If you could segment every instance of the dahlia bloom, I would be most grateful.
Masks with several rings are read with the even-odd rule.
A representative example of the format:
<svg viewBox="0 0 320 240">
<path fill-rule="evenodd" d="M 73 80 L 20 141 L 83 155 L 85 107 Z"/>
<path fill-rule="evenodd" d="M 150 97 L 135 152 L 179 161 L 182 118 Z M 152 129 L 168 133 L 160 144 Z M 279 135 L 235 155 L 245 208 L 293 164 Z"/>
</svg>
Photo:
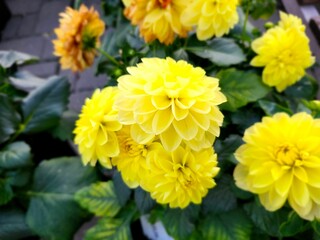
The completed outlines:
<svg viewBox="0 0 320 240">
<path fill-rule="evenodd" d="M 237 149 L 235 156 L 239 163 L 236 167 L 234 172 L 234 176 L 237 186 L 245 190 L 258 194 L 262 204 L 268 211 L 274 211 L 281 208 L 287 200 L 292 208 L 297 212 L 300 217 L 309 220 L 320 219 L 320 119 L 314 119 L 307 113 L 302 112 L 296 114 L 291 117 L 284 113 L 278 113 L 271 117 L 264 117 L 261 122 L 255 124 L 245 131 L 243 139 L 245 143 Z"/>
<path fill-rule="evenodd" d="M 201 68 L 193 66 L 182 60 L 176 61 L 170 58 L 163 59 L 155 58 L 144 58 L 141 63 L 134 67 L 127 67 L 129 74 L 121 76 L 118 80 L 118 85 L 120 93 L 115 103 L 115 107 L 119 110 L 119 121 L 125 125 L 133 125 L 131 128 L 131 136 L 137 143 L 144 144 L 150 141 L 154 136 L 158 135 L 162 144 L 166 150 L 171 151 L 176 150 L 183 141 L 190 147 L 195 150 L 211 147 L 215 138 L 220 132 L 220 127 L 223 121 L 223 116 L 218 107 L 218 105 L 226 101 L 225 97 L 220 91 L 218 79 L 206 76 L 205 71 Z"/>
<path fill-rule="evenodd" d="M 313 57 L 309 47 L 309 40 L 303 30 L 303 28 L 296 18 L 292 16 L 287 16 L 282 14 L 282 19 L 279 26 L 270 29 L 261 37 L 252 42 L 252 48 L 258 55 L 251 60 L 251 65 L 257 67 L 264 67 L 263 74 L 263 82 L 267 85 L 276 87 L 277 91 L 281 92 L 301 79 L 305 74 L 305 69 L 311 66 L 315 62 L 315 58 Z"/>
<path fill-rule="evenodd" d="M 86 166 L 89 162 L 93 167 L 98 160 L 105 168 L 112 168 L 110 157 L 116 157 L 119 153 L 119 147 L 117 137 L 115 132 L 121 129 L 122 125 L 118 122 L 117 115 L 117 111 L 113 109 L 113 106 L 115 98 L 118 93 L 118 89 L 115 87 L 107 87 L 102 90 L 98 89 L 92 95 L 91 99 L 87 98 L 83 107 L 79 118 L 76 122 L 76 127 L 74 131 L 75 137 L 74 142 L 78 145 L 80 154 L 81 154 L 83 162 Z"/>
<path fill-rule="evenodd" d="M 96 53 L 95 48 L 100 45 L 100 38 L 104 32 L 105 26 L 103 21 L 99 18 L 99 14 L 92 6 L 89 10 L 85 5 L 81 5 L 78 11 L 67 6 L 66 11 L 60 14 L 60 26 L 54 30 L 57 36 L 57 39 L 53 40 L 54 48 L 54 55 L 60 57 L 60 62 L 62 69 L 70 69 L 75 72 L 84 70 L 93 64 Z"/>
<path fill-rule="evenodd" d="M 281 11 L 280 12 L 280 20 L 277 25 L 284 29 L 296 28 L 302 32 L 306 31 L 305 30 L 305 26 L 303 24 L 301 19 L 296 16 L 291 14 L 287 14 Z"/>
<path fill-rule="evenodd" d="M 190 28 L 183 26 L 180 20 L 181 13 L 189 3 L 190 0 L 131 0 L 130 2 L 122 0 L 126 6 L 127 6 L 124 11 L 125 16 L 130 20 L 133 25 L 138 25 L 140 29 L 140 34 L 144 39 L 146 43 L 151 42 L 157 39 L 162 43 L 167 45 L 171 44 L 174 40 L 176 35 L 182 37 L 186 37 L 188 32 Z M 129 7 L 127 5 L 130 3 Z"/>
<path fill-rule="evenodd" d="M 147 160 L 149 171 L 146 177 L 142 179 L 141 187 L 150 192 L 152 198 L 161 204 L 168 204 L 172 208 L 178 207 L 183 208 L 187 207 L 191 202 L 199 205 L 202 201 L 202 199 L 207 193 L 209 188 L 213 188 L 216 184 L 213 178 L 216 176 L 219 171 L 217 164 L 217 157 L 212 148 L 204 149 L 198 152 L 193 151 L 187 147 L 180 146 L 172 152 L 166 151 L 160 143 L 154 143 L 147 156 Z"/>
<path fill-rule="evenodd" d="M 206 40 L 214 36 L 220 37 L 223 35 L 228 33 L 230 29 L 232 29 L 239 20 L 239 17 L 237 11 L 237 7 L 239 3 L 239 0 L 197 0 L 191 2 L 181 15 L 181 21 L 185 26 L 190 27 L 196 26 L 196 32 L 198 40 Z"/>
<path fill-rule="evenodd" d="M 124 126 L 121 130 L 116 133 L 117 135 L 120 148 L 120 154 L 116 157 L 112 158 L 112 164 L 117 167 L 117 168 L 121 174 L 122 178 L 127 185 L 131 188 L 135 188 L 139 186 L 141 178 L 146 175 L 147 168 L 146 157 L 151 144 L 152 140 L 146 144 L 138 144 L 131 138 L 130 133 L 130 126 Z"/>
</svg>

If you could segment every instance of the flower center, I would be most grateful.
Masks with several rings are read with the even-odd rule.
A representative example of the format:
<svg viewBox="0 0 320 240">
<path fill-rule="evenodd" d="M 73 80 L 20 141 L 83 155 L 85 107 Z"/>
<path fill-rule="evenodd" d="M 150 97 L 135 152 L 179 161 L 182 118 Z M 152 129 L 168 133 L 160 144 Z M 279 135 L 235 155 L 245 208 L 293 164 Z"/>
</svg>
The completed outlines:
<svg viewBox="0 0 320 240">
<path fill-rule="evenodd" d="M 146 157 L 147 153 L 147 149 L 145 145 L 140 144 L 136 143 L 133 139 L 129 138 L 127 138 L 123 144 L 123 148 L 126 153 L 127 154 L 131 157 L 140 156 Z"/>
<path fill-rule="evenodd" d="M 276 148 L 275 155 L 277 161 L 282 165 L 290 166 L 291 167 L 298 166 L 302 165 L 302 158 L 301 154 L 297 148 L 292 144 L 281 144 Z"/>
<path fill-rule="evenodd" d="M 187 188 L 191 186 L 194 182 L 195 181 L 193 172 L 192 171 L 187 165 L 188 164 L 176 163 L 173 167 L 176 172 L 178 181 L 183 187 Z"/>
<path fill-rule="evenodd" d="M 166 8 L 172 1 L 173 0 L 158 0 L 159 3 L 162 8 Z"/>
</svg>

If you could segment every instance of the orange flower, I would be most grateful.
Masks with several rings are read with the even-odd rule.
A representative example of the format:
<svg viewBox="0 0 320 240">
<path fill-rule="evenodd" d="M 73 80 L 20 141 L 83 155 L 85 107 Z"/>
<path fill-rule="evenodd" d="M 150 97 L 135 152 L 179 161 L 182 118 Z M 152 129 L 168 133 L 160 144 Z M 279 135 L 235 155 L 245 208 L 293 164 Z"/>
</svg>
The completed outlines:
<svg viewBox="0 0 320 240">
<path fill-rule="evenodd" d="M 181 13 L 186 7 L 191 0 L 131 0 L 129 6 L 127 1 L 123 0 L 126 6 L 124 13 L 127 18 L 130 19 L 133 25 L 138 25 L 140 29 L 140 33 L 146 42 L 151 42 L 157 39 L 162 43 L 167 45 L 171 44 L 174 40 L 176 35 L 183 37 L 187 37 L 187 33 L 192 28 L 183 26 L 180 20 Z"/>
<path fill-rule="evenodd" d="M 92 6 L 89 10 L 85 5 L 81 5 L 79 10 L 75 10 L 69 7 L 67 7 L 65 12 L 61 13 L 60 24 L 59 28 L 54 29 L 58 39 L 53 40 L 54 48 L 54 55 L 60 57 L 60 62 L 62 69 L 70 69 L 75 72 L 82 71 L 93 64 L 96 53 L 95 48 L 100 45 L 100 38 L 104 31 L 105 27 L 104 22 L 99 18 L 99 14 Z"/>
</svg>

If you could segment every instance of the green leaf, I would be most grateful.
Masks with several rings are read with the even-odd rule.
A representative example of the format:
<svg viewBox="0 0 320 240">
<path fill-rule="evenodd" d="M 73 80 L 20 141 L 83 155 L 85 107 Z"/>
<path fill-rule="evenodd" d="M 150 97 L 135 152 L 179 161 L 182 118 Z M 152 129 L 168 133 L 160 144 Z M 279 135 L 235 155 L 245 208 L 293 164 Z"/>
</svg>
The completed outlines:
<svg viewBox="0 0 320 240">
<path fill-rule="evenodd" d="M 42 161 L 35 170 L 33 186 L 31 191 L 27 192 L 30 197 L 30 202 L 27 214 L 27 223 L 32 230 L 40 236 L 46 239 L 59 240 L 71 240 L 74 233 L 82 223 L 87 214 L 81 208 L 74 199 L 74 193 L 86 186 L 97 180 L 97 176 L 94 168 L 84 167 L 78 157 L 71 157 L 69 158 L 58 158 L 47 161 Z"/>
<path fill-rule="evenodd" d="M 54 137 L 58 138 L 63 141 L 70 140 L 74 139 L 73 138 L 73 131 L 75 127 L 75 123 L 78 118 L 78 114 L 77 113 L 70 110 L 63 112 L 62 116 L 58 124 L 51 132 Z"/>
<path fill-rule="evenodd" d="M 214 148 L 218 156 L 219 161 L 219 165 L 225 165 L 225 162 L 233 162 L 231 163 L 236 164 L 238 163 L 235 158 L 234 155 L 234 153 L 238 147 L 243 143 L 242 139 L 239 135 L 231 134 L 225 139 L 217 139 L 214 145 Z"/>
<path fill-rule="evenodd" d="M 8 97 L 2 94 L 0 94 L 0 143 L 2 143 L 8 140 L 11 135 L 18 129 L 20 121 L 20 115 L 16 112 L 14 107 Z"/>
<path fill-rule="evenodd" d="M 223 70 L 219 72 L 217 76 L 220 80 L 221 91 L 225 94 L 227 98 L 227 102 L 222 104 L 220 107 L 225 110 L 234 111 L 250 102 L 254 102 L 262 98 L 267 95 L 270 90 L 270 88 L 263 84 L 260 76 L 254 73 L 250 72 L 241 71 L 234 69 L 226 69 L 228 70 Z"/>
<path fill-rule="evenodd" d="M 23 239 L 26 237 L 34 235 L 26 224 L 25 219 L 25 213 L 18 209 L 8 208 L 3 208 L 1 209 L 0 210 L 0 239 L 3 240 L 14 240 Z"/>
<path fill-rule="evenodd" d="M 24 142 L 14 142 L 4 147 L 0 152 L 0 168 L 9 169 L 14 169 L 29 166 L 32 164 L 31 159 L 31 154 L 29 145 L 28 145 Z"/>
<path fill-rule="evenodd" d="M 241 2 L 241 6 L 243 7 L 245 11 L 249 11 L 249 13 L 254 19 L 258 19 L 261 18 L 266 19 L 270 17 L 276 9 L 276 0 L 242 0 Z"/>
<path fill-rule="evenodd" d="M 65 109 L 68 102 L 69 92 L 69 85 L 68 80 L 64 77 L 53 77 L 48 79 L 47 83 L 38 88 L 30 93 L 27 98 L 25 98 L 22 104 L 22 109 L 24 120 L 24 133 L 31 133 L 40 132 L 53 127 L 57 125 L 59 121 L 60 117 Z"/>
<path fill-rule="evenodd" d="M 313 220 L 311 223 L 312 228 L 319 237 L 320 237 L 320 222 L 317 220 Z"/>
<path fill-rule="evenodd" d="M 248 218 L 244 212 L 239 209 L 228 212 L 219 214 L 210 215 L 201 221 L 199 228 L 203 235 L 203 239 L 226 240 L 246 240 L 250 239 L 251 232 L 252 230 L 252 226 L 251 222 Z"/>
<path fill-rule="evenodd" d="M 36 57 L 31 55 L 16 51 L 0 51 L 0 65 L 4 68 L 8 68 L 12 66 L 13 64 L 17 64 L 19 65 L 25 63 L 29 63 L 37 61 L 39 59 Z"/>
<path fill-rule="evenodd" d="M 9 183 L 6 179 L 0 179 L 0 205 L 3 205 L 8 203 L 13 197 L 14 196 L 13 191 Z"/>
<path fill-rule="evenodd" d="M 244 208 L 247 213 L 250 217 L 254 224 L 263 231 L 268 234 L 275 237 L 282 237 L 282 234 L 280 232 L 280 227 L 282 223 L 286 222 L 289 213 L 289 209 L 282 208 L 278 211 L 272 212 L 267 211 L 264 207 L 260 206 L 253 202 L 254 203 L 249 203 L 244 206 Z"/>
<path fill-rule="evenodd" d="M 281 112 L 285 112 L 289 114 L 290 115 L 292 115 L 292 111 L 288 108 L 286 108 L 276 103 L 265 100 L 259 100 L 258 103 L 263 110 L 268 116 L 272 116 L 273 115 L 276 113 Z"/>
<path fill-rule="evenodd" d="M 295 84 L 287 88 L 284 92 L 287 97 L 294 99 L 299 99 L 312 100 L 316 99 L 318 88 L 317 80 L 312 77 L 313 76 L 307 75 Z"/>
<path fill-rule="evenodd" d="M 21 168 L 16 170 L 8 171 L 5 172 L 5 177 L 10 185 L 13 186 L 22 187 L 26 185 L 30 181 L 32 172 L 32 169 Z"/>
<path fill-rule="evenodd" d="M 150 197 L 150 193 L 149 193 L 145 191 L 139 187 L 140 188 L 135 189 L 134 193 L 134 197 L 136 205 L 140 212 L 144 214 L 150 212 L 151 209 L 155 206 L 156 202 Z"/>
<path fill-rule="evenodd" d="M 187 46 L 187 50 L 200 57 L 209 60 L 213 63 L 219 66 L 229 66 L 234 64 L 238 64 L 246 60 L 246 58 L 242 50 L 233 39 L 223 38 L 215 38 L 206 46 Z"/>
<path fill-rule="evenodd" d="M 179 49 L 173 52 L 173 58 L 176 60 L 183 60 L 188 61 L 189 59 L 188 53 L 182 48 Z"/>
<path fill-rule="evenodd" d="M 217 186 L 212 189 L 210 189 L 207 195 L 203 200 L 202 204 L 203 210 L 203 212 L 207 215 L 210 213 L 216 213 L 227 212 L 236 208 L 237 206 L 237 200 L 233 192 L 232 191 L 231 187 L 234 181 L 232 177 L 228 175 L 224 175 L 219 179 L 217 181 Z"/>
<path fill-rule="evenodd" d="M 200 206 L 194 205 L 189 205 L 187 208 L 183 209 L 176 208 L 172 209 L 168 208 L 165 213 L 161 219 L 169 235 L 177 239 L 188 239 L 188 238 L 195 229 L 195 223 L 198 219 L 199 214 Z"/>
<path fill-rule="evenodd" d="M 116 195 L 113 182 L 109 181 L 107 182 L 101 182 L 95 183 L 78 191 L 75 196 L 76 201 L 84 208 L 88 210 L 89 212 L 93 213 L 97 216 L 102 216 L 113 217 L 117 214 L 121 207 Z"/>
<path fill-rule="evenodd" d="M 98 223 L 92 228 L 87 231 L 85 236 L 85 240 L 128 240 L 132 239 L 130 228 L 130 221 L 127 220 L 129 219 L 119 218 L 111 218 L 105 217 L 98 221 Z"/>
<path fill-rule="evenodd" d="M 126 205 L 126 204 L 130 198 L 132 190 L 131 192 L 131 190 L 124 182 L 122 178 L 120 173 L 117 171 L 115 171 L 115 172 L 112 179 L 114 184 L 116 194 L 119 202 L 122 207 Z"/>
<path fill-rule="evenodd" d="M 21 71 L 14 74 L 14 76 L 10 77 L 9 80 L 12 85 L 16 88 L 23 91 L 29 92 L 43 85 L 48 81 L 45 79 L 40 78 L 34 75 L 29 72 L 25 71 Z"/>
<path fill-rule="evenodd" d="M 305 231 L 308 226 L 309 228 L 309 222 L 306 221 L 301 218 L 293 211 L 289 214 L 288 220 L 280 225 L 280 232 L 282 236 L 288 237 L 293 236 L 301 232 Z"/>
</svg>

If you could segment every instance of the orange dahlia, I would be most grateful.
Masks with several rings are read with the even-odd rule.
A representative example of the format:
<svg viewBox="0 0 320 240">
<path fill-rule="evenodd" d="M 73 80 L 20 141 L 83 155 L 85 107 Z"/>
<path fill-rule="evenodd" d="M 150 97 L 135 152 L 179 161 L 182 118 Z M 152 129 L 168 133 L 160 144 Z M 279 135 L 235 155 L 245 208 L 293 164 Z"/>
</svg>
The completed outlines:
<svg viewBox="0 0 320 240">
<path fill-rule="evenodd" d="M 85 5 L 81 5 L 78 11 L 67 6 L 65 13 L 60 13 L 60 26 L 54 30 L 57 36 L 57 39 L 53 40 L 54 48 L 54 55 L 60 57 L 60 62 L 62 69 L 70 69 L 75 72 L 82 71 L 93 64 L 96 53 L 96 49 L 100 44 L 100 38 L 104 32 L 105 26 L 103 21 L 99 18 L 99 14 L 92 6 L 89 10 Z"/>
<path fill-rule="evenodd" d="M 181 24 L 180 17 L 182 12 L 186 7 L 191 0 L 131 0 L 130 2 L 123 0 L 126 7 L 124 13 L 127 18 L 130 19 L 133 25 L 138 25 L 140 29 L 140 33 L 146 42 L 151 42 L 157 39 L 162 43 L 167 45 L 171 44 L 174 40 L 176 35 L 182 37 L 186 37 L 190 27 L 186 27 Z"/>
</svg>

